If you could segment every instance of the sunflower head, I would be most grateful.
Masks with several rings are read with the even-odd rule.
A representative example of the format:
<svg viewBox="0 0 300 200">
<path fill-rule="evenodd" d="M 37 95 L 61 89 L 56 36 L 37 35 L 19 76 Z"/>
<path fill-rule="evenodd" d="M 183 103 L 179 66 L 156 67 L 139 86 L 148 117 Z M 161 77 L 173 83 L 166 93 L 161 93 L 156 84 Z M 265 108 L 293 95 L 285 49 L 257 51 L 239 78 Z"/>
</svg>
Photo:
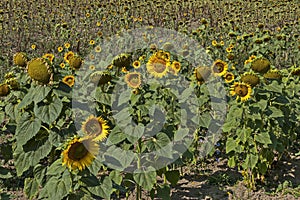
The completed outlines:
<svg viewBox="0 0 300 200">
<path fill-rule="evenodd" d="M 94 83 L 95 84 L 102 85 L 106 84 L 112 80 L 112 76 L 107 72 L 95 71 L 97 72 L 92 73 L 90 76 L 90 81 Z"/>
<path fill-rule="evenodd" d="M 224 76 L 225 82 L 228 83 L 232 82 L 234 79 L 234 74 L 230 72 L 227 72 Z"/>
<path fill-rule="evenodd" d="M 233 96 L 235 96 L 236 94 L 237 98 L 235 99 L 241 99 L 242 102 L 246 101 L 250 98 L 252 90 L 251 86 L 248 84 L 240 82 L 236 82 L 231 86 L 230 90 L 230 94 Z"/>
<path fill-rule="evenodd" d="M 3 83 L 1 84 L 0 85 L 0 97 L 6 96 L 10 93 L 10 89 L 8 85 L 9 84 Z"/>
<path fill-rule="evenodd" d="M 95 141 L 101 141 L 105 139 L 108 134 L 108 132 L 109 126 L 108 126 L 106 121 L 101 117 L 95 117 L 94 115 L 90 115 L 82 124 L 82 128 L 83 132 L 89 136 L 93 137 Z"/>
<path fill-rule="evenodd" d="M 293 69 L 291 73 L 292 75 L 296 76 L 300 76 L 300 67 L 296 67 L 298 68 Z"/>
<path fill-rule="evenodd" d="M 138 88 L 141 84 L 141 74 L 138 72 L 130 72 L 132 73 L 127 73 L 125 76 L 125 81 L 128 85 L 129 86 L 133 88 Z"/>
<path fill-rule="evenodd" d="M 177 75 L 178 71 L 179 72 L 181 68 L 181 63 L 177 61 L 173 61 L 169 69 L 169 70 L 172 74 Z"/>
<path fill-rule="evenodd" d="M 6 80 L 6 82 L 10 87 L 12 90 L 16 90 L 19 89 L 20 85 L 17 80 L 16 78 L 10 78 Z"/>
<path fill-rule="evenodd" d="M 206 81 L 211 74 L 211 69 L 208 67 L 204 66 L 200 66 L 196 68 L 195 67 L 194 75 L 195 73 L 195 77 L 198 82 L 199 83 L 201 84 Z"/>
<path fill-rule="evenodd" d="M 50 82 L 52 75 L 52 70 L 51 68 L 43 58 L 36 58 L 28 62 L 27 67 L 27 72 L 30 77 L 34 80 L 42 84 L 47 84 Z"/>
<path fill-rule="evenodd" d="M 139 60 L 137 60 L 132 63 L 134 64 L 132 64 L 135 69 L 136 69 L 140 68 L 140 64 L 141 65 Z"/>
<path fill-rule="evenodd" d="M 68 53 L 67 51 L 64 55 L 64 60 L 68 63 L 69 63 L 71 58 L 75 55 L 74 52 L 70 51 Z"/>
<path fill-rule="evenodd" d="M 217 76 L 221 76 L 225 75 L 228 69 L 228 64 L 225 62 L 219 59 L 215 61 L 212 66 L 212 70 L 213 74 Z"/>
<path fill-rule="evenodd" d="M 27 64 L 27 58 L 25 53 L 21 52 L 14 54 L 13 59 L 14 64 L 19 66 L 21 67 L 25 67 Z"/>
<path fill-rule="evenodd" d="M 169 66 L 170 66 L 169 56 L 168 54 L 161 51 L 160 51 L 158 52 L 157 52 L 150 57 L 146 65 L 147 71 L 155 77 L 161 78 L 167 74 Z"/>
<path fill-rule="evenodd" d="M 128 67 L 130 66 L 132 57 L 130 56 L 132 55 L 128 54 L 123 53 L 119 55 L 114 58 L 112 62 L 113 65 L 119 68 Z"/>
<path fill-rule="evenodd" d="M 43 58 L 47 59 L 47 61 L 48 59 L 50 63 L 52 63 L 54 59 L 54 55 L 50 53 L 47 53 L 43 55 Z"/>
<path fill-rule="evenodd" d="M 62 165 L 66 165 L 70 170 L 77 170 L 77 169 L 81 171 L 84 170 L 87 166 L 91 165 L 92 162 L 95 158 L 99 151 L 99 144 L 90 137 L 86 137 L 80 138 L 76 136 L 70 140 L 65 144 L 65 148 L 62 153 Z"/>
<path fill-rule="evenodd" d="M 171 51 L 174 47 L 175 46 L 171 43 L 169 42 L 165 42 L 167 43 L 164 43 L 162 48 L 167 51 Z"/>
<path fill-rule="evenodd" d="M 261 57 L 257 58 L 255 58 L 251 63 L 251 67 L 253 71 L 261 73 L 267 73 L 265 72 L 269 71 L 270 67 L 270 61 L 268 59 Z"/>
<path fill-rule="evenodd" d="M 82 58 L 80 56 L 76 55 L 74 56 L 72 56 L 69 61 L 70 67 L 75 70 L 78 70 L 81 66 L 83 62 Z"/>
<path fill-rule="evenodd" d="M 269 79 L 281 79 L 282 77 L 281 73 L 279 72 L 281 71 L 275 70 L 269 70 L 268 72 L 264 74 L 264 78 Z"/>
<path fill-rule="evenodd" d="M 62 82 L 70 87 L 72 87 L 74 85 L 75 81 L 75 77 L 72 75 L 68 75 L 64 77 L 62 81 Z"/>
<path fill-rule="evenodd" d="M 241 81 L 248 84 L 252 87 L 254 87 L 259 84 L 260 80 L 258 76 L 256 74 L 247 72 L 245 73 L 241 76 Z"/>
</svg>

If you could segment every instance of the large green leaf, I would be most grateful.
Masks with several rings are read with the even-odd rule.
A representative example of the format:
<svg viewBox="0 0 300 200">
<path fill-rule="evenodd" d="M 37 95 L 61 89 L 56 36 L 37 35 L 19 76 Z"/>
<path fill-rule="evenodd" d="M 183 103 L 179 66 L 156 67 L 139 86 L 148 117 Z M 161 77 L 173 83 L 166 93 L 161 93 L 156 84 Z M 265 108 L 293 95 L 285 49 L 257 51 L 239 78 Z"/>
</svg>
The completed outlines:
<svg viewBox="0 0 300 200">
<path fill-rule="evenodd" d="M 23 98 L 21 102 L 19 103 L 17 108 L 20 109 L 22 109 L 29 105 L 33 102 L 35 95 L 35 88 L 31 87 Z"/>
<path fill-rule="evenodd" d="M 226 142 L 226 153 L 228 153 L 235 150 L 237 148 L 238 144 L 233 138 L 229 137 Z"/>
<path fill-rule="evenodd" d="M 40 103 L 35 105 L 34 110 L 35 115 L 45 123 L 49 124 L 50 125 L 57 119 L 61 112 L 63 107 L 63 103 L 62 102 L 58 97 L 54 97 L 50 104 Z"/>
<path fill-rule="evenodd" d="M 36 103 L 38 103 L 46 98 L 49 93 L 51 90 L 51 88 L 49 87 L 47 87 L 39 85 L 35 88 L 35 91 L 33 95 L 34 95 L 33 97 L 33 101 Z"/>
<path fill-rule="evenodd" d="M 49 141 L 48 139 L 36 140 L 35 139 L 35 138 L 30 139 L 25 145 L 21 146 L 17 146 L 17 147 L 14 153 L 15 165 L 17 173 L 18 176 L 22 176 L 23 172 L 29 169 L 29 167 L 33 167 L 42 159 L 48 155 L 52 148 L 52 146 Z"/>
<path fill-rule="evenodd" d="M 23 120 L 18 123 L 18 125 L 16 129 L 16 134 L 17 142 L 18 146 L 19 146 L 23 145 L 37 134 L 41 127 L 41 120 L 36 118 L 35 119 L 26 121 Z"/>
<path fill-rule="evenodd" d="M 157 189 L 157 197 L 158 197 L 164 200 L 171 200 L 170 193 L 171 191 L 170 186 L 165 184 L 166 185 L 159 186 Z"/>
<path fill-rule="evenodd" d="M 118 126 L 115 126 L 111 131 L 107 139 L 107 144 L 109 145 L 113 145 L 119 143 L 124 140 L 126 139 L 127 135 L 122 132 Z"/>
<path fill-rule="evenodd" d="M 180 174 L 179 170 L 171 170 L 173 171 L 168 171 L 165 173 L 166 177 L 166 179 L 170 182 L 172 186 L 176 186 L 176 185 L 180 178 Z"/>
<path fill-rule="evenodd" d="M 0 178 L 3 179 L 11 178 L 12 176 L 9 169 L 4 168 L 0 166 Z"/>
<path fill-rule="evenodd" d="M 38 193 L 39 186 L 37 181 L 34 179 L 30 178 L 26 178 L 25 180 L 24 187 L 24 191 L 27 197 L 30 199 L 34 198 Z"/>
<path fill-rule="evenodd" d="M 149 170 L 147 172 L 143 170 L 138 169 L 134 171 L 134 173 L 133 177 L 136 183 L 144 189 L 148 191 L 150 191 L 153 187 L 156 182 L 156 172 L 154 168 L 149 167 Z"/>
<path fill-rule="evenodd" d="M 103 181 L 100 186 L 93 187 L 89 187 L 88 190 L 93 194 L 101 197 L 106 199 L 110 199 L 110 197 L 114 190 L 112 186 L 112 182 L 110 178 L 111 177 L 106 176 L 103 180 Z"/>
<path fill-rule="evenodd" d="M 270 135 L 266 132 L 261 132 L 254 136 L 254 140 L 262 144 L 264 144 L 264 146 L 267 146 L 268 144 L 272 144 L 272 142 L 270 138 Z"/>
</svg>

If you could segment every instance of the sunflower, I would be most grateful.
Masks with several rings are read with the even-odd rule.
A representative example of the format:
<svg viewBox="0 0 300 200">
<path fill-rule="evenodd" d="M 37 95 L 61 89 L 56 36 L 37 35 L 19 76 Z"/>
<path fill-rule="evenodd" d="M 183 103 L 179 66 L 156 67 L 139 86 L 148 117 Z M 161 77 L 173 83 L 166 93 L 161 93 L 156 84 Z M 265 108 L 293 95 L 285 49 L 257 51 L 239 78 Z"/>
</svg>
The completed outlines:
<svg viewBox="0 0 300 200">
<path fill-rule="evenodd" d="M 27 65 L 27 72 L 30 77 L 34 80 L 37 81 L 42 84 L 46 84 L 50 82 L 50 80 L 52 77 L 52 70 L 51 68 L 43 58 L 34 58 L 36 59 L 32 59 Z"/>
<path fill-rule="evenodd" d="M 128 67 L 130 66 L 132 57 L 131 56 L 130 54 L 123 53 L 119 55 L 114 57 L 114 58 L 112 62 L 113 65 L 119 68 Z"/>
<path fill-rule="evenodd" d="M 70 51 L 68 53 L 67 51 L 64 55 L 64 60 L 68 63 L 69 63 L 71 58 L 75 55 L 74 52 Z"/>
<path fill-rule="evenodd" d="M 125 81 L 128 85 L 129 86 L 133 88 L 138 88 L 141 84 L 141 74 L 138 72 L 132 72 L 125 75 Z"/>
<path fill-rule="evenodd" d="M 36 49 L 36 45 L 34 44 L 32 44 L 31 47 L 32 50 L 35 50 Z"/>
<path fill-rule="evenodd" d="M 155 77 L 161 78 L 167 74 L 170 63 L 168 59 L 166 59 L 166 54 L 164 54 L 161 52 L 157 52 L 151 56 L 148 61 L 146 65 L 147 71 Z"/>
<path fill-rule="evenodd" d="M 85 169 L 87 166 L 91 165 L 92 162 L 95 158 L 99 151 L 99 144 L 90 137 L 86 137 L 80 138 L 76 135 L 74 138 L 69 141 L 68 142 L 63 152 L 62 153 L 62 165 L 66 165 L 70 170 L 75 170 L 77 169 L 81 171 Z"/>
<path fill-rule="evenodd" d="M 134 64 L 132 64 L 135 69 L 141 68 L 140 67 L 140 61 L 137 60 L 132 63 Z"/>
<path fill-rule="evenodd" d="M 101 46 L 100 47 L 99 45 L 94 48 L 94 49 L 96 53 L 100 53 L 102 49 Z"/>
<path fill-rule="evenodd" d="M 169 69 L 171 73 L 174 73 L 172 74 L 177 75 L 178 71 L 179 72 L 181 68 L 181 63 L 177 61 L 173 61 Z"/>
<path fill-rule="evenodd" d="M 62 82 L 70 87 L 72 87 L 74 85 L 75 81 L 75 77 L 72 75 L 68 75 L 64 77 L 62 81 Z"/>
<path fill-rule="evenodd" d="M 107 83 L 112 80 L 112 76 L 107 72 L 95 71 L 97 72 L 92 73 L 90 76 L 90 81 L 94 83 L 94 84 L 103 85 Z"/>
<path fill-rule="evenodd" d="M 95 70 L 95 65 L 90 65 L 89 68 L 91 70 Z"/>
<path fill-rule="evenodd" d="M 259 84 L 260 80 L 258 76 L 256 74 L 249 72 L 244 73 L 241 77 L 241 81 L 248 84 L 252 87 L 254 87 Z"/>
<path fill-rule="evenodd" d="M 282 76 L 279 71 L 275 69 L 276 70 L 270 70 L 266 73 L 264 74 L 264 78 L 269 79 L 281 79 L 282 77 Z"/>
<path fill-rule="evenodd" d="M 205 82 L 207 80 L 211 73 L 211 69 L 208 67 L 204 66 L 200 66 L 196 68 L 195 67 L 194 75 L 195 73 L 195 77 L 199 84 L 201 84 Z"/>
<path fill-rule="evenodd" d="M 94 115 L 90 115 L 82 124 L 82 129 L 84 133 L 94 138 L 93 140 L 97 141 L 101 141 L 105 139 L 108 134 L 108 132 L 109 126 L 108 126 L 106 121 L 101 117 L 95 117 Z"/>
<path fill-rule="evenodd" d="M 217 41 L 215 40 L 212 41 L 212 46 L 217 46 Z"/>
<path fill-rule="evenodd" d="M 165 43 L 165 45 L 164 43 L 162 48 L 167 51 L 171 51 L 174 47 L 174 45 L 172 43 L 168 42 Z"/>
<path fill-rule="evenodd" d="M 227 72 L 224 76 L 226 84 L 227 83 L 229 83 L 233 81 L 234 79 L 234 74 L 230 72 Z"/>
<path fill-rule="evenodd" d="M 50 62 L 51 63 L 52 63 L 54 59 L 54 55 L 50 53 L 47 53 L 42 56 L 42 57 L 49 60 Z"/>
<path fill-rule="evenodd" d="M 251 86 L 249 84 L 240 82 L 236 82 L 231 86 L 230 90 L 230 94 L 233 96 L 237 95 L 236 96 L 238 97 L 236 99 L 238 100 L 240 98 L 242 102 L 246 101 L 250 98 L 252 90 Z"/>
<path fill-rule="evenodd" d="M 81 66 L 83 62 L 83 61 L 81 57 L 77 55 L 75 55 L 71 57 L 69 61 L 70 67 L 74 70 L 78 70 Z"/>
<path fill-rule="evenodd" d="M 9 94 L 10 90 L 9 86 L 7 85 L 9 84 L 4 83 L 2 84 L 0 84 L 0 97 L 7 96 Z"/>
<path fill-rule="evenodd" d="M 60 63 L 60 66 L 62 69 L 65 68 L 65 63 Z"/>
<path fill-rule="evenodd" d="M 64 46 L 66 49 L 70 48 L 70 43 L 65 43 Z"/>
<path fill-rule="evenodd" d="M 268 59 L 261 57 L 259 58 L 255 58 L 251 63 L 251 67 L 253 71 L 261 73 L 267 73 L 265 72 L 269 71 L 270 67 L 270 61 Z"/>
<path fill-rule="evenodd" d="M 14 54 L 13 59 L 14 64 L 19 66 L 21 67 L 25 67 L 27 63 L 27 58 L 25 53 L 21 52 Z"/>
<path fill-rule="evenodd" d="M 296 67 L 298 68 L 293 69 L 291 73 L 291 74 L 296 76 L 300 76 L 300 67 Z"/>
<path fill-rule="evenodd" d="M 95 41 L 94 40 L 90 40 L 89 43 L 90 45 L 94 45 L 95 43 Z"/>
<path fill-rule="evenodd" d="M 60 46 L 57 48 L 58 52 L 62 52 L 63 51 L 63 47 Z"/>
<path fill-rule="evenodd" d="M 226 74 L 228 68 L 228 64 L 225 62 L 219 59 L 215 61 L 212 66 L 212 71 L 214 74 L 214 75 L 218 76 L 222 76 Z"/>
</svg>

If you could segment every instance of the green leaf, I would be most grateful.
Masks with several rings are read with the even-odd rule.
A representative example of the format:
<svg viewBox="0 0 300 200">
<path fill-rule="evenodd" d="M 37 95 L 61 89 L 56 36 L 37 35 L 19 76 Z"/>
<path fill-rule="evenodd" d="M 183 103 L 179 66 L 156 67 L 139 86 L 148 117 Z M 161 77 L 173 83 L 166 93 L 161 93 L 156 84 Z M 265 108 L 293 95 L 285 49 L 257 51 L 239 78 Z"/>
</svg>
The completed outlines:
<svg viewBox="0 0 300 200">
<path fill-rule="evenodd" d="M 63 107 L 63 103 L 62 102 L 58 97 L 54 97 L 52 101 L 50 104 L 40 103 L 36 105 L 35 104 L 34 111 L 35 115 L 45 123 L 49 124 L 50 125 L 57 119 L 61 112 Z"/>
<path fill-rule="evenodd" d="M 272 144 L 272 142 L 270 138 L 270 135 L 266 132 L 262 132 L 254 136 L 254 140 L 262 144 L 264 144 L 264 146 L 267 146 L 268 144 Z"/>
<path fill-rule="evenodd" d="M 101 197 L 105 199 L 110 199 L 110 197 L 113 192 L 114 191 L 112 186 L 112 182 L 110 178 L 106 176 L 103 180 L 102 184 L 100 186 L 92 187 L 88 187 L 88 190 L 93 194 Z"/>
<path fill-rule="evenodd" d="M 200 126 L 204 128 L 208 128 L 211 122 L 212 118 L 209 112 L 206 112 L 204 113 L 200 116 L 199 125 Z"/>
<path fill-rule="evenodd" d="M 150 170 L 146 172 L 146 171 L 138 169 L 134 171 L 134 173 L 133 177 L 136 183 L 144 189 L 148 191 L 150 191 L 153 187 L 156 182 L 156 172 L 154 168 L 150 167 L 149 169 Z"/>
<path fill-rule="evenodd" d="M 233 156 L 229 158 L 228 161 L 228 166 L 232 168 L 236 166 L 236 164 L 235 157 Z"/>
<path fill-rule="evenodd" d="M 174 137 L 174 141 L 182 141 L 189 133 L 189 129 L 187 128 L 178 127 L 180 128 L 175 132 Z"/>
<path fill-rule="evenodd" d="M 18 146 L 24 145 L 24 144 L 36 135 L 39 131 L 41 127 L 41 120 L 36 118 L 33 120 L 29 120 L 24 122 L 23 120 L 18 123 L 18 125 L 16 129 L 16 136 L 18 144 Z"/>
<path fill-rule="evenodd" d="M 260 108 L 261 110 L 265 110 L 267 108 L 268 102 L 267 100 L 261 99 L 257 104 Z"/>
<path fill-rule="evenodd" d="M 34 179 L 30 178 L 26 178 L 25 180 L 24 187 L 24 191 L 26 195 L 29 199 L 31 199 L 37 195 L 38 193 L 39 186 L 37 181 Z"/>
<path fill-rule="evenodd" d="M 33 100 L 35 103 L 39 103 L 41 101 L 45 99 L 51 90 L 51 88 L 49 87 L 47 87 L 39 85 L 35 88 L 35 91 L 33 95 Z"/>
<path fill-rule="evenodd" d="M 271 119 L 272 118 L 282 117 L 284 116 L 282 111 L 279 109 L 272 106 L 267 110 L 267 113 Z"/>
<path fill-rule="evenodd" d="M 17 108 L 19 109 L 23 109 L 24 108 L 32 103 L 35 96 L 35 88 L 31 87 L 28 91 L 26 95 L 23 97 L 22 101 L 18 104 Z"/>
<path fill-rule="evenodd" d="M 258 155 L 249 154 L 248 153 L 244 164 L 243 165 L 244 169 L 250 169 L 248 168 L 253 169 L 254 169 L 254 168 L 256 165 L 258 161 Z"/>
<path fill-rule="evenodd" d="M 48 169 L 40 164 L 39 164 L 35 166 L 33 171 L 35 180 L 38 182 L 39 186 L 42 186 L 44 179 L 46 175 L 46 169 Z"/>
<path fill-rule="evenodd" d="M 10 172 L 10 170 L 0 166 L 0 178 L 3 179 L 7 179 L 13 177 Z"/>
<path fill-rule="evenodd" d="M 48 175 L 55 176 L 59 176 L 64 172 L 66 168 L 63 166 L 62 165 L 62 160 L 60 159 L 58 159 L 49 166 L 46 174 Z"/>
<path fill-rule="evenodd" d="M 244 127 L 243 129 L 237 132 L 238 137 L 237 138 L 245 144 L 249 136 L 251 135 L 252 131 L 250 128 L 245 129 Z"/>
<path fill-rule="evenodd" d="M 271 84 L 267 85 L 264 86 L 265 89 L 269 91 L 280 93 L 282 93 L 283 85 L 284 84 L 280 84 L 276 81 L 272 81 Z"/>
<path fill-rule="evenodd" d="M 129 104 L 130 97 L 131 95 L 131 91 L 129 90 L 125 90 L 125 91 L 121 93 L 118 99 L 118 106 L 119 106 L 125 103 Z"/>
<path fill-rule="evenodd" d="M 116 184 L 121 185 L 122 181 L 122 177 L 120 171 L 114 170 L 110 172 L 109 177 L 112 178 L 110 179 L 116 183 Z"/>
<path fill-rule="evenodd" d="M 229 137 L 226 142 L 226 153 L 228 153 L 235 150 L 237 148 L 238 144 L 233 138 Z"/>
<path fill-rule="evenodd" d="M 118 126 L 115 126 L 111 131 L 107 139 L 107 144 L 110 145 L 118 144 L 119 143 L 126 139 L 127 135 L 126 137 L 126 134 L 123 133 Z"/>
<path fill-rule="evenodd" d="M 180 178 L 180 174 L 179 170 L 171 170 L 173 171 L 168 171 L 165 173 L 166 177 L 166 179 L 170 182 L 172 186 L 176 186 L 176 185 Z"/>
<path fill-rule="evenodd" d="M 44 138 L 43 140 L 35 140 L 35 138 L 30 139 L 25 145 L 17 147 L 14 153 L 15 165 L 17 173 L 17 176 L 22 176 L 23 172 L 29 169 L 29 167 L 33 167 L 42 159 L 48 155 L 52 148 L 52 146 L 48 140 Z"/>
<path fill-rule="evenodd" d="M 157 197 L 164 200 L 171 200 L 170 193 L 171 191 L 170 186 L 166 185 L 161 185 L 163 186 L 159 186 L 157 189 Z"/>
</svg>

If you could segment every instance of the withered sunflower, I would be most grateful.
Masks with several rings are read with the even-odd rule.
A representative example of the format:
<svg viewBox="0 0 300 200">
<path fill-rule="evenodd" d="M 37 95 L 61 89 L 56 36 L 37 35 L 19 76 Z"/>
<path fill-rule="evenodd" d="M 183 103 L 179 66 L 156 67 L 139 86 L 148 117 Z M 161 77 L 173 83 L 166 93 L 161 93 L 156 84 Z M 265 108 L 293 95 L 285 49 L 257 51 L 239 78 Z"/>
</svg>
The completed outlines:
<svg viewBox="0 0 300 200">
<path fill-rule="evenodd" d="M 10 90 L 9 86 L 7 85 L 9 84 L 4 83 L 2 84 L 0 84 L 0 97 L 7 96 L 9 94 Z"/>
<path fill-rule="evenodd" d="M 90 115 L 86 120 L 86 121 L 82 123 L 82 129 L 84 133 L 94 138 L 95 141 L 101 141 L 105 139 L 108 134 L 108 132 L 109 126 L 108 126 L 106 121 L 101 117 L 95 117 L 94 115 Z"/>
<path fill-rule="evenodd" d="M 261 57 L 257 58 L 255 58 L 251 63 L 251 69 L 256 72 L 263 73 L 267 73 L 265 72 L 269 71 L 270 67 L 270 61 L 268 59 Z"/>
<path fill-rule="evenodd" d="M 68 75 L 64 77 L 62 81 L 62 82 L 70 87 L 72 87 L 74 85 L 75 81 L 75 77 L 72 75 Z"/>
<path fill-rule="evenodd" d="M 270 70 L 266 73 L 264 74 L 264 78 L 269 79 L 281 79 L 282 77 L 281 73 L 279 72 L 281 71 L 279 71 L 275 69 L 276 70 Z"/>
<path fill-rule="evenodd" d="M 198 84 L 202 84 L 203 83 L 208 79 L 211 74 L 211 68 L 204 66 L 200 66 L 196 68 L 195 68 L 194 72 L 196 80 L 198 81 Z"/>
<path fill-rule="evenodd" d="M 260 83 L 260 81 L 259 76 L 255 74 L 250 72 L 248 72 L 244 73 L 241 77 L 241 81 L 248 84 L 252 87 L 254 87 Z"/>
<path fill-rule="evenodd" d="M 300 67 L 296 67 L 298 68 L 293 69 L 291 73 L 292 75 L 296 76 L 300 76 Z"/>
<path fill-rule="evenodd" d="M 25 53 L 21 52 L 14 54 L 13 59 L 14 64 L 19 66 L 21 67 L 25 67 L 27 64 L 27 58 Z"/>
<path fill-rule="evenodd" d="M 66 143 L 66 147 L 62 153 L 62 165 L 66 165 L 70 170 L 75 170 L 77 169 L 81 171 L 83 170 L 91 164 L 95 158 L 99 151 L 99 144 L 90 137 L 86 137 L 80 138 L 76 135 L 75 137 Z"/>
<path fill-rule="evenodd" d="M 52 70 L 51 68 L 43 58 L 35 58 L 28 62 L 27 67 L 27 72 L 30 77 L 34 80 L 42 84 L 48 84 L 50 81 L 52 77 Z"/>
<path fill-rule="evenodd" d="M 154 54 L 149 58 L 149 59 L 146 65 L 147 71 L 155 77 L 161 78 L 167 74 L 170 64 L 169 60 L 165 58 L 165 55 L 159 52 L 158 52 Z"/>
<path fill-rule="evenodd" d="M 242 102 L 247 101 L 251 96 L 252 89 L 250 85 L 245 83 L 240 82 L 236 82 L 231 86 L 230 90 L 230 94 L 233 96 L 235 96 L 236 94 L 237 98 L 235 99 L 241 99 Z"/>
<path fill-rule="evenodd" d="M 83 60 L 80 56 L 76 55 L 75 55 L 73 56 L 69 59 L 69 61 L 70 67 L 74 70 L 78 70 L 81 66 L 83 62 Z"/>
<path fill-rule="evenodd" d="M 102 85 L 106 84 L 112 80 L 112 77 L 110 73 L 106 72 L 97 71 L 93 73 L 90 76 L 90 81 L 94 83 L 95 84 Z"/>
<path fill-rule="evenodd" d="M 129 86 L 133 88 L 138 88 L 141 84 L 141 74 L 138 72 L 130 72 L 132 73 L 127 73 L 125 76 L 125 81 L 128 85 Z"/>
<path fill-rule="evenodd" d="M 225 75 L 228 69 L 228 64 L 226 62 L 219 59 L 218 59 L 213 63 L 212 67 L 212 71 L 215 76 L 221 76 Z"/>
</svg>

